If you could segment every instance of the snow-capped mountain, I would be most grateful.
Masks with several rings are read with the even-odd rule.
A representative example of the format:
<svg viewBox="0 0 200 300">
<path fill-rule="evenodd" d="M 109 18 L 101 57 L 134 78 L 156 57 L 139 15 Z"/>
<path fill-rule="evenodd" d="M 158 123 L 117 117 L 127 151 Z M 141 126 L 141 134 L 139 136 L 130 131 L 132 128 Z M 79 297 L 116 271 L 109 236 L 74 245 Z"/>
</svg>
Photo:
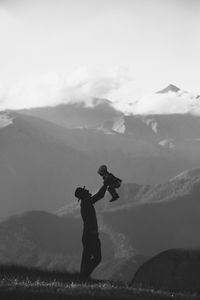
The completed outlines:
<svg viewBox="0 0 200 300">
<path fill-rule="evenodd" d="M 170 84 L 170 85 L 163 89 L 157 92 L 142 96 L 135 104 L 130 112 L 131 114 L 148 115 L 184 114 L 200 115 L 200 110 L 199 95 L 195 93 L 186 91 L 181 89 L 174 85 Z"/>
<path fill-rule="evenodd" d="M 32 209 L 41 209 L 52 211 L 74 201 L 73 193 L 77 185 L 85 185 L 93 191 L 101 184 L 101 179 L 96 172 L 100 164 L 107 164 L 110 171 L 122 178 L 124 182 L 133 182 L 145 184 L 151 184 L 165 181 L 183 170 L 198 167 L 200 159 L 200 119 L 199 115 L 187 114 L 125 115 L 114 108 L 110 100 L 102 99 L 94 99 L 91 107 L 87 107 L 83 104 L 68 104 L 58 106 L 0 113 L 3 126 L 0 130 L 0 159 L 1 163 L 0 174 L 1 207 L 0 214 L 1 218 L 8 215 Z M 170 86 L 163 94 L 180 93 L 180 89 Z"/>
<path fill-rule="evenodd" d="M 172 84 L 169 84 L 167 87 L 161 90 L 156 92 L 158 94 L 164 94 L 170 92 L 175 92 L 176 93 L 180 91 L 180 88 Z"/>
<path fill-rule="evenodd" d="M 74 197 L 74 191 L 77 186 L 86 186 L 93 192 L 101 186 L 102 180 L 96 172 L 100 164 L 107 164 L 110 171 L 123 180 L 123 184 L 119 191 L 120 199 L 111 205 L 107 196 L 98 208 L 100 227 L 107 247 L 103 246 L 107 259 L 100 274 L 113 274 L 115 270 L 114 265 L 125 268 L 128 262 L 134 266 L 138 266 L 139 261 L 133 259 L 136 253 L 143 256 L 150 256 L 168 248 L 178 247 L 199 246 L 199 192 L 199 169 L 186 170 L 200 166 L 200 116 L 196 113 L 200 98 L 171 85 L 154 96 L 163 103 L 169 99 L 169 104 L 177 99 L 179 104 L 186 98 L 193 104 L 194 114 L 191 109 L 175 113 L 166 113 L 132 114 L 126 115 L 114 108 L 111 101 L 104 99 L 94 99 L 90 108 L 82 104 L 68 104 L 59 106 L 17 111 L 1 112 L 0 119 L 0 199 L 0 218 L 30 210 L 42 210 L 50 212 L 34 212 L 16 216 L 0 224 L 0 258 L 5 262 L 17 262 L 52 267 L 65 264 L 70 268 L 78 267 L 81 250 L 81 244 L 68 245 L 67 241 L 63 241 L 63 236 L 71 236 L 71 232 L 65 230 L 73 227 L 74 234 L 80 237 L 77 226 L 81 225 L 76 206 L 77 201 Z M 46 227 L 52 224 L 51 230 Z M 57 215 L 50 214 L 57 211 Z M 58 232 L 64 234 L 59 236 Z"/>
</svg>

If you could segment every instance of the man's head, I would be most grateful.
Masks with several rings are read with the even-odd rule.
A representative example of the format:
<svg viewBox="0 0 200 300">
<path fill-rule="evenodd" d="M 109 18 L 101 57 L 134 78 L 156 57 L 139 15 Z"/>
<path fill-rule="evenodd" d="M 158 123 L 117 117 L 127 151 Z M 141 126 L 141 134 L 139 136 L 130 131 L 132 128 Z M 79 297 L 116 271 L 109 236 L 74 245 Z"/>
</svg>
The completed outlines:
<svg viewBox="0 0 200 300">
<path fill-rule="evenodd" d="M 77 199 L 78 197 L 78 200 L 82 200 L 86 199 L 91 196 L 91 192 L 90 194 L 89 190 L 85 189 L 85 187 L 81 188 L 83 187 L 78 187 L 77 189 L 76 187 L 75 193 L 76 194 L 74 194 Z"/>
</svg>

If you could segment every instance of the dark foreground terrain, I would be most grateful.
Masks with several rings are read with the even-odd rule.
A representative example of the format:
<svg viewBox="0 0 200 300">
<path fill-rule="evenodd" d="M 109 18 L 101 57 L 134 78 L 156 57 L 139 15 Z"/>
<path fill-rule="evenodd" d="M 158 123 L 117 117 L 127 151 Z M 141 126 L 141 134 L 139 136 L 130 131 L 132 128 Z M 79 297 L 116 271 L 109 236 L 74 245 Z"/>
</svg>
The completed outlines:
<svg viewBox="0 0 200 300">
<path fill-rule="evenodd" d="M 186 299 L 186 300 L 193 299 L 200 299 L 198 295 L 175 294 L 169 292 L 151 289 L 144 289 L 136 287 L 127 283 L 113 282 L 111 281 L 95 280 L 84 281 L 80 279 L 78 274 L 72 274 L 44 271 L 33 269 L 29 269 L 21 267 L 5 266 L 0 266 L 0 299 L 6 300 L 9 299 L 18 300 L 30 299 L 28 300 L 37 299 L 39 300 L 44 299 L 52 300 L 71 299 L 81 299 L 85 300 L 90 299 L 112 299 L 110 300 L 119 299 L 148 300 L 162 300 L 173 299 L 177 300 Z"/>
</svg>

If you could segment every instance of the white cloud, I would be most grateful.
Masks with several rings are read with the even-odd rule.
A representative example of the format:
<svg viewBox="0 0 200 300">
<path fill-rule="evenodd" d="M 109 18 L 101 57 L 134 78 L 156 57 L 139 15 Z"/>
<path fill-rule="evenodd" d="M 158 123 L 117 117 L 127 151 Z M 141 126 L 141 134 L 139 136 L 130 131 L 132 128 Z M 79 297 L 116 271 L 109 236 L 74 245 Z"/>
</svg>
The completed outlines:
<svg viewBox="0 0 200 300">
<path fill-rule="evenodd" d="M 90 70 L 86 67 L 82 67 L 71 74 L 66 76 L 55 73 L 49 73 L 37 80 L 22 82 L 11 87 L 7 88 L 0 86 L 0 110 L 13 109 L 18 109 L 38 107 L 53 106 L 66 103 L 83 103 L 88 107 L 94 106 L 93 98 L 105 98 L 110 100 L 115 109 L 126 114 L 151 114 L 196 113 L 200 114 L 199 103 L 193 94 L 181 91 L 177 92 L 170 92 L 162 94 L 157 94 L 153 93 L 148 95 L 142 95 L 142 90 L 136 86 L 136 81 L 133 80 L 127 68 L 121 67 L 117 67 L 104 70 L 97 69 L 95 70 Z"/>
<path fill-rule="evenodd" d="M 90 70 L 86 68 L 81 68 L 67 76 L 62 76 L 55 73 L 49 73 L 38 80 L 27 81 L 21 82 L 9 88 L 0 88 L 0 110 L 30 108 L 36 107 L 53 106 L 65 103 L 75 103 L 84 102 L 86 106 L 93 106 L 93 97 L 103 98 L 107 98 L 113 102 L 113 106 L 116 106 L 120 111 L 120 104 L 119 103 L 123 98 L 125 102 L 127 100 L 122 96 L 124 88 L 130 80 L 127 68 L 118 67 L 105 70 Z"/>
<path fill-rule="evenodd" d="M 191 93 L 180 91 L 178 92 L 170 92 L 162 94 L 151 94 L 143 96 L 134 108 L 134 114 L 143 114 L 141 115 L 148 114 L 179 114 L 194 113 L 198 113 L 199 111 L 199 105 L 196 101 L 195 95 Z"/>
</svg>

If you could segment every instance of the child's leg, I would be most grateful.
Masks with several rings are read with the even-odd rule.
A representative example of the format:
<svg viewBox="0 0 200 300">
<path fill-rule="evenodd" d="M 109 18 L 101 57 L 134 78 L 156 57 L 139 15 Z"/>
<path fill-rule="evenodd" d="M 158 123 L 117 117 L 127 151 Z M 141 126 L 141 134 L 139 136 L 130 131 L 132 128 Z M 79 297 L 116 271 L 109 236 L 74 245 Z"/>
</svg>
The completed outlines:
<svg viewBox="0 0 200 300">
<path fill-rule="evenodd" d="M 109 193 L 110 193 L 112 197 L 113 198 L 109 201 L 112 202 L 118 199 L 119 197 L 119 196 L 115 189 L 114 185 L 110 185 L 108 188 Z"/>
<path fill-rule="evenodd" d="M 115 196 L 118 195 L 118 194 L 113 186 L 112 185 L 108 187 L 108 190 L 111 195 L 111 196 Z"/>
</svg>

